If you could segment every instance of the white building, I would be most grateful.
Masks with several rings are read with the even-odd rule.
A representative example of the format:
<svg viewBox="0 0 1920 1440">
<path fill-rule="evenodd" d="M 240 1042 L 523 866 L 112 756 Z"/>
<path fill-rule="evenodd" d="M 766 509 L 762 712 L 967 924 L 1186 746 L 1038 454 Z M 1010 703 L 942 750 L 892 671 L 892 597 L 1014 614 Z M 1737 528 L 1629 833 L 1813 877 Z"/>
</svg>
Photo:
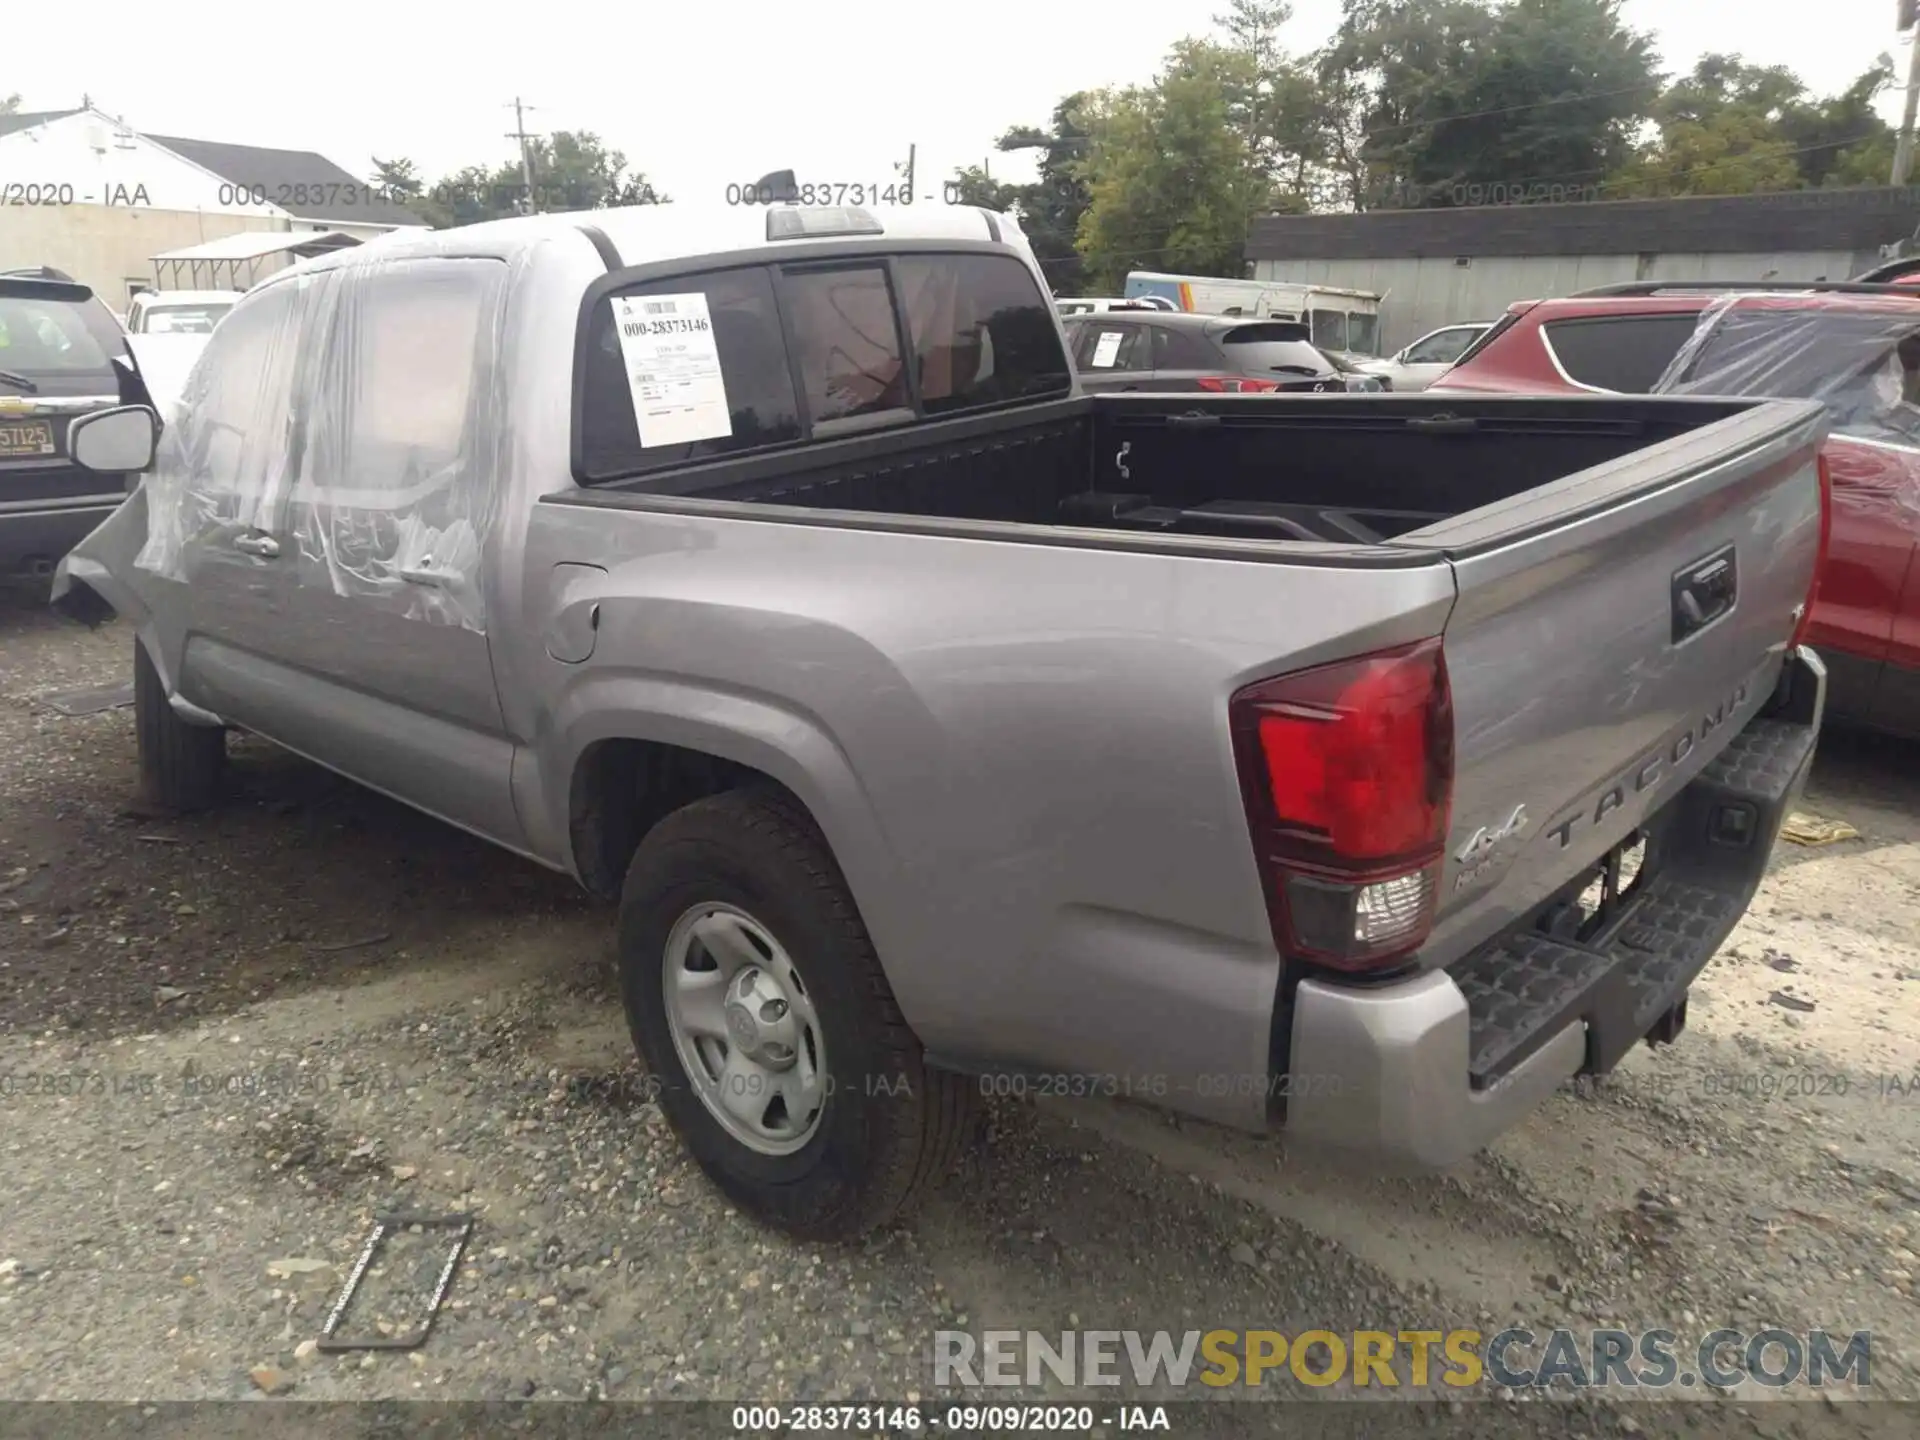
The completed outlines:
<svg viewBox="0 0 1920 1440">
<path fill-rule="evenodd" d="M 185 273 L 160 279 L 153 258 L 253 230 L 313 236 L 332 234 L 363 240 L 404 227 L 425 228 L 421 220 L 373 191 L 369 184 L 318 154 L 144 134 L 91 107 L 0 116 L 0 270 L 49 265 L 90 286 L 114 309 L 122 309 L 137 287 L 194 285 Z M 268 255 L 254 273 L 286 263 L 285 255 Z"/>
</svg>

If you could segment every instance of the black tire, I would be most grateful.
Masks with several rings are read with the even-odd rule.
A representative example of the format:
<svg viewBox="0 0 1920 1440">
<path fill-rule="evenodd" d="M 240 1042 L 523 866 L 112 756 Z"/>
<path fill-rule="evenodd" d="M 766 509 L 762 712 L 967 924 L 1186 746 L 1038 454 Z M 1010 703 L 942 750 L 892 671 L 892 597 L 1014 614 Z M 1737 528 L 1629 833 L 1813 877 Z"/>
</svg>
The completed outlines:
<svg viewBox="0 0 1920 1440">
<path fill-rule="evenodd" d="M 141 804 L 162 810 L 183 813 L 209 808 L 219 800 L 227 754 L 225 729 L 189 724 L 173 711 L 160 676 L 143 644 L 135 641 L 134 692 Z"/>
<path fill-rule="evenodd" d="M 668 816 L 645 837 L 628 869 L 621 898 L 619 951 L 623 1001 L 633 1040 L 654 1076 L 663 1111 L 708 1176 L 743 1210 L 792 1235 L 823 1240 L 856 1238 L 899 1217 L 950 1172 L 970 1132 L 976 1088 L 962 1077 L 927 1067 L 921 1046 L 901 1015 L 839 868 L 811 819 L 780 793 L 745 789 L 702 799 Z M 783 1157 L 759 1153 L 732 1135 L 709 1112 L 675 1049 L 665 1015 L 662 972 L 669 932 L 687 910 L 715 902 L 738 907 L 778 939 L 798 968 L 822 1029 L 832 1083 L 819 1128 L 802 1149 Z"/>
</svg>

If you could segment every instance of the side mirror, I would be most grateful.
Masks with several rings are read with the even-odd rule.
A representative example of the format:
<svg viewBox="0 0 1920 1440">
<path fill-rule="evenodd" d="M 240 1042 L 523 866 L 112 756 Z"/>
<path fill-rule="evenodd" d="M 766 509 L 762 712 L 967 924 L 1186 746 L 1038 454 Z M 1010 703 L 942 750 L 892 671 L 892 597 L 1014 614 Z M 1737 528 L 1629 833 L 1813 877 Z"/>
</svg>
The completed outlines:
<svg viewBox="0 0 1920 1440">
<path fill-rule="evenodd" d="M 151 408 L 136 405 L 119 407 L 83 416 L 71 422 L 68 431 L 69 454 L 74 463 L 88 470 L 105 473 L 124 473 L 145 471 L 153 462 L 159 430 L 158 416 Z"/>
</svg>

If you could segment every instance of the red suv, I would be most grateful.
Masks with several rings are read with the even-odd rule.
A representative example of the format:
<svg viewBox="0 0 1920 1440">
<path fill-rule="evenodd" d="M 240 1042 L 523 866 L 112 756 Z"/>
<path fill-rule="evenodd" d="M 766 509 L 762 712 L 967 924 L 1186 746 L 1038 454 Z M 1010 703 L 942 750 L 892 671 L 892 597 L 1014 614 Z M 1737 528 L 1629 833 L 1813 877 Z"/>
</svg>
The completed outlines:
<svg viewBox="0 0 1920 1440">
<path fill-rule="evenodd" d="M 1808 637 L 1829 664 L 1829 718 L 1920 739 L 1920 403 L 1920 296 L 1910 283 L 1704 283 L 1615 285 L 1561 299 L 1518 302 L 1427 392 L 1437 397 L 1452 393 L 1675 393 L 1790 396 L 1822 399 L 1834 420 L 1823 454 L 1832 486 L 1831 534 Z"/>
</svg>

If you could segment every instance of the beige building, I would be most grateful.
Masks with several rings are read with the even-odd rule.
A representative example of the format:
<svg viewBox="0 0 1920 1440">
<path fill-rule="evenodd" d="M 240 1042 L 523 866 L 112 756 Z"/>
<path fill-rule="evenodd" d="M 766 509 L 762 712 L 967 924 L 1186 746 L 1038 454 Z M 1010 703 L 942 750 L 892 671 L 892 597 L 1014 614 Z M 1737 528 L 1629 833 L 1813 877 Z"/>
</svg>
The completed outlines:
<svg viewBox="0 0 1920 1440">
<path fill-rule="evenodd" d="M 250 231 L 343 235 L 360 241 L 401 228 L 424 227 L 420 219 L 374 192 L 369 185 L 319 154 L 147 135 L 92 107 L 0 116 L 0 270 L 49 265 L 88 285 L 115 310 L 122 310 L 137 288 L 196 288 L 182 266 L 155 266 L 154 258 Z M 244 284 L 291 260 L 290 251 L 267 254 L 218 284 Z M 214 284 L 203 271 L 198 286 Z"/>
</svg>

